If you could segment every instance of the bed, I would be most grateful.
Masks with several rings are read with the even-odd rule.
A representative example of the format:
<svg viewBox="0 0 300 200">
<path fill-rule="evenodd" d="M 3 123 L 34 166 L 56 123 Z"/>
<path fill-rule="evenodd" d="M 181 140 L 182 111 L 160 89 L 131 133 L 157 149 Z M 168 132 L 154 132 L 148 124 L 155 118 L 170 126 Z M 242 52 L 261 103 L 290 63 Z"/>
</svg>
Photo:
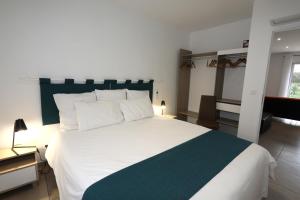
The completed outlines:
<svg viewBox="0 0 300 200">
<path fill-rule="evenodd" d="M 97 129 L 85 132 L 79 132 L 77 131 L 57 134 L 48 147 L 46 154 L 47 159 L 50 165 L 54 170 L 61 199 L 76 200 L 80 200 L 84 192 L 91 184 L 115 172 L 173 147 L 208 131 L 206 128 L 177 120 L 156 117 L 154 118 Z M 268 178 L 271 172 L 274 160 L 266 150 L 256 144 L 252 144 L 222 171 L 197 193 L 191 199 L 230 200 L 257 200 L 267 196 L 268 186 Z"/>
<path fill-rule="evenodd" d="M 53 169 L 55 174 L 61 200 L 77 200 L 82 199 L 83 195 L 88 188 L 96 182 L 124 169 L 186 142 L 205 134 L 210 130 L 204 127 L 173 119 L 156 116 L 135 121 L 126 122 L 86 131 L 64 131 L 54 134 L 46 152 L 46 157 L 49 164 Z M 236 157 L 222 170 L 193 195 L 190 199 L 229 200 L 258 200 L 268 195 L 268 186 L 269 176 L 273 177 L 273 170 L 276 165 L 275 161 L 268 151 L 256 144 L 252 144 Z M 47 89 L 53 93 L 56 91 L 47 82 Z M 41 87 L 41 91 L 45 97 L 45 88 Z M 52 119 L 48 112 L 46 120 Z M 45 105 L 41 107 L 46 111 Z M 148 88 L 144 84 L 143 88 Z"/>
</svg>

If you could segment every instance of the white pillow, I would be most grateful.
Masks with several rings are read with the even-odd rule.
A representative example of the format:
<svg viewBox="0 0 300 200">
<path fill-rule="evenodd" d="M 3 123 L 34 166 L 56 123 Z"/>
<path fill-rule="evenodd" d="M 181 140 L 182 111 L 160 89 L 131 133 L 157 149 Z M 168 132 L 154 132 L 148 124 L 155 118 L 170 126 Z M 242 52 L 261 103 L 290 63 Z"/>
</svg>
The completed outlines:
<svg viewBox="0 0 300 200">
<path fill-rule="evenodd" d="M 122 89 L 118 90 L 95 90 L 96 95 L 97 99 L 97 101 L 119 101 L 126 100 L 126 89 Z"/>
<path fill-rule="evenodd" d="M 126 121 L 132 121 L 154 116 L 154 113 L 152 105 L 149 97 L 144 97 L 146 98 L 138 98 L 140 99 L 122 101 L 120 104 L 121 109 L 123 114 Z"/>
<path fill-rule="evenodd" d="M 119 103 L 111 101 L 97 101 L 95 102 L 87 103 L 83 102 L 79 102 L 75 104 L 79 130 L 85 130 L 97 128 L 122 122 L 124 118 L 120 109 Z"/>
<path fill-rule="evenodd" d="M 94 102 L 96 101 L 96 97 L 94 92 L 90 92 L 92 93 L 71 94 L 54 94 L 54 99 L 56 104 L 59 111 L 60 121 L 60 126 L 62 129 L 69 130 L 73 130 L 78 128 L 77 120 L 76 116 L 75 107 L 75 103 L 78 102 Z"/>
<path fill-rule="evenodd" d="M 127 99 L 129 100 L 138 99 L 142 98 L 149 97 L 149 91 L 147 90 L 142 91 L 136 90 L 127 90 Z"/>
</svg>

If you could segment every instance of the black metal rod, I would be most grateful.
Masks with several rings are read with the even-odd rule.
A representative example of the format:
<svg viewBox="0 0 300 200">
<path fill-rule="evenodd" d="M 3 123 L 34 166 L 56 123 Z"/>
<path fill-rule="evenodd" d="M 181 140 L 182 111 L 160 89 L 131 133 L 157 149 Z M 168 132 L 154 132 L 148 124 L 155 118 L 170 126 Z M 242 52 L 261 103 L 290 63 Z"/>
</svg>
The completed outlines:
<svg viewBox="0 0 300 200">
<path fill-rule="evenodd" d="M 13 133 L 13 136 L 12 147 L 11 147 L 13 150 L 14 146 L 15 134 L 15 130 Z"/>
<path fill-rule="evenodd" d="M 10 149 L 18 156 L 20 155 L 13 149 L 15 148 Z"/>
<path fill-rule="evenodd" d="M 36 146 L 16 146 L 13 148 L 36 148 Z"/>
</svg>

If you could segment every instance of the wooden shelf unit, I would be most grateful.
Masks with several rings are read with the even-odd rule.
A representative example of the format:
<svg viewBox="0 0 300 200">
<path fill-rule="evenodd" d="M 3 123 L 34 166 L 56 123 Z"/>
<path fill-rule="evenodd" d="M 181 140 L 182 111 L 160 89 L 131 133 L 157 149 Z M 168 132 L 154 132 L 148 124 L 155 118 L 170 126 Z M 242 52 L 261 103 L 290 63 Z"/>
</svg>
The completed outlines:
<svg viewBox="0 0 300 200">
<path fill-rule="evenodd" d="M 226 99 L 217 99 L 217 102 L 221 103 L 225 103 L 235 105 L 241 105 L 241 101 L 240 100 Z"/>
<path fill-rule="evenodd" d="M 248 48 L 237 48 L 235 49 L 228 49 L 215 52 L 211 52 L 195 54 L 194 55 L 192 51 L 180 49 L 180 57 L 178 85 L 177 104 L 177 118 L 183 120 L 187 121 L 187 117 L 198 118 L 198 112 L 188 111 L 189 94 L 189 90 L 191 67 L 194 67 L 192 59 L 196 57 L 200 57 L 213 56 L 229 58 L 240 58 L 247 59 Z M 241 101 L 237 100 L 227 99 L 222 99 L 223 91 L 224 79 L 226 67 L 221 67 L 217 64 L 216 71 L 216 75 L 215 84 L 214 95 L 217 99 L 217 110 L 239 114 L 240 110 Z M 219 118 L 219 122 L 221 123 L 238 127 L 238 122 L 228 119 Z"/>
<path fill-rule="evenodd" d="M 235 48 L 237 49 L 232 49 L 222 50 L 218 51 L 217 54 L 218 56 L 223 55 L 228 55 L 243 54 L 247 54 L 248 52 L 248 48 Z"/>
<path fill-rule="evenodd" d="M 196 118 L 197 120 L 198 116 L 198 113 L 197 112 L 189 111 L 182 111 L 180 112 L 179 113 L 179 114 L 184 116 L 189 117 Z"/>
<path fill-rule="evenodd" d="M 238 126 L 238 121 L 233 120 L 226 118 L 220 118 L 216 121 L 220 124 L 221 124 L 234 127 L 237 128 Z"/>
<path fill-rule="evenodd" d="M 21 186 L 32 183 L 37 181 L 38 179 L 37 161 L 35 156 L 36 148 L 17 148 L 13 149 L 18 153 L 18 155 L 14 153 L 11 149 L 0 149 L 0 193 L 3 193 L 7 191 L 12 190 Z"/>
<path fill-rule="evenodd" d="M 37 164 L 37 162 L 35 158 L 35 156 L 32 152 L 32 154 L 23 155 L 20 157 L 16 157 L 1 161 L 0 166 L 0 175 L 18 170 L 19 169 L 21 169 L 32 166 Z"/>
</svg>

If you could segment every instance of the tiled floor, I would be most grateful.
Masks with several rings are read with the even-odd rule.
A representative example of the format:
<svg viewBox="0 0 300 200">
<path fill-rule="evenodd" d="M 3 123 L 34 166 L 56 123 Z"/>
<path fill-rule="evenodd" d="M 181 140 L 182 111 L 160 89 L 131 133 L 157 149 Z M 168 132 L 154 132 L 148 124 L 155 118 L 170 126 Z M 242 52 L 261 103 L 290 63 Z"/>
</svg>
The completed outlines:
<svg viewBox="0 0 300 200">
<path fill-rule="evenodd" d="M 278 166 L 276 170 L 277 180 L 270 180 L 269 197 L 265 200 L 300 200 L 300 127 L 293 126 L 274 121 L 271 128 L 261 136 L 259 143 L 267 149 L 268 149 L 278 162 Z M 47 175 L 41 175 L 39 183 L 10 192 L 0 196 L 0 200 L 58 200 L 58 193 L 53 173 L 51 170 Z"/>
<path fill-rule="evenodd" d="M 278 165 L 276 169 L 276 180 L 270 180 L 269 195 L 268 200 L 300 200 L 300 127 L 282 123 L 278 121 L 273 121 L 271 129 L 270 129 L 260 137 L 259 144 L 267 148 L 277 161 Z"/>
</svg>

